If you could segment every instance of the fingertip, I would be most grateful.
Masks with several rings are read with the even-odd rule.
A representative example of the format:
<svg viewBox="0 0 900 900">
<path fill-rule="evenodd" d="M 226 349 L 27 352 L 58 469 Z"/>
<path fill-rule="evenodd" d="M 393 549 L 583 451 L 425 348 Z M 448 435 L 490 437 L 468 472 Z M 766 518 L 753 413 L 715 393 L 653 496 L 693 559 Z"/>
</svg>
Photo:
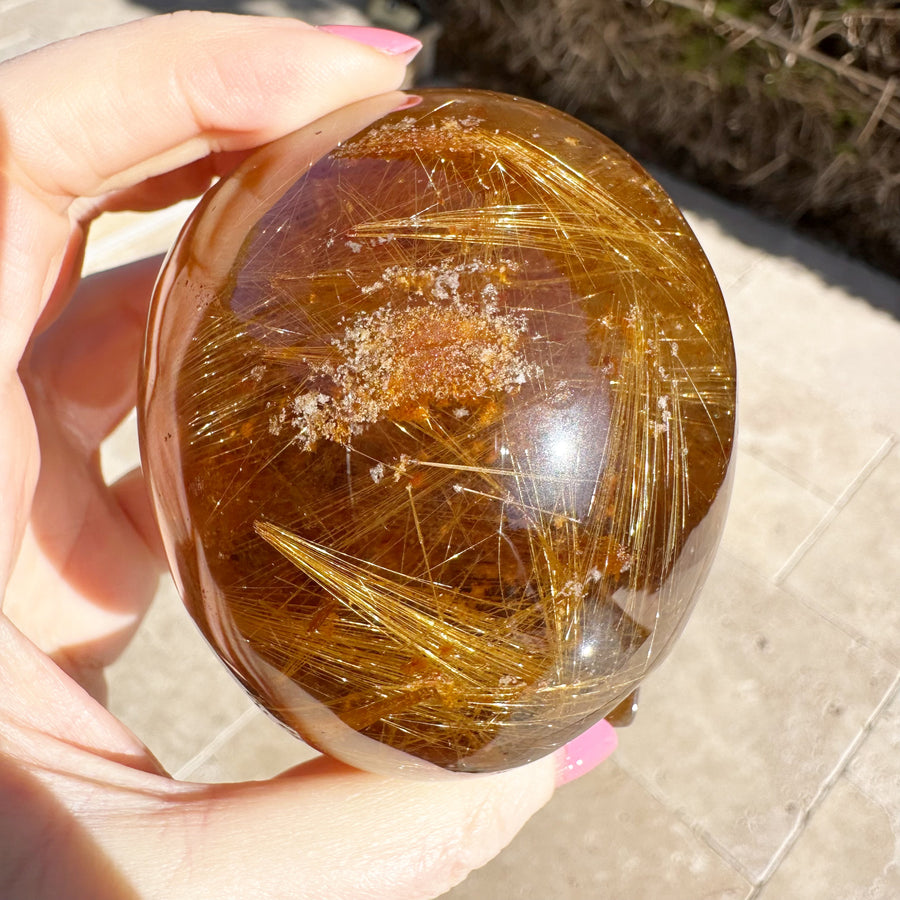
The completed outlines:
<svg viewBox="0 0 900 900">
<path fill-rule="evenodd" d="M 410 35 L 386 29 L 366 26 L 342 25 L 327 25 L 320 26 L 319 30 L 370 46 L 390 56 L 395 56 L 402 59 L 404 63 L 410 62 L 422 48 L 422 42 Z"/>
<path fill-rule="evenodd" d="M 484 775 L 459 775 L 437 780 L 393 778 L 360 770 L 324 756 L 296 765 L 271 781 L 229 786 L 224 792 L 240 805 L 241 829 L 266 837 L 264 846 L 272 859 L 270 873 L 302 879 L 311 895 L 363 898 L 419 898 L 440 896 L 502 851 L 536 812 L 552 798 L 556 765 L 552 755 L 515 769 Z M 235 830 L 235 807 L 227 816 L 229 830 Z M 218 816 L 212 813 L 206 820 L 213 829 Z"/>
<path fill-rule="evenodd" d="M 601 720 L 581 735 L 563 747 L 556 755 L 557 766 L 556 777 L 556 786 L 559 787 L 577 779 L 588 773 L 611 755 L 617 746 L 617 737 L 615 729 L 605 720 Z"/>
<path fill-rule="evenodd" d="M 239 151 L 265 143 L 353 102 L 397 89 L 405 78 L 405 61 L 418 42 L 405 36 L 392 38 L 393 53 L 373 45 L 387 38 L 351 39 L 290 19 L 190 11 L 164 16 L 153 16 L 51 45 L 8 63 L 0 89 L 0 110 L 17 125 L 9 150 L 30 187 L 64 205 L 73 197 L 96 197 L 175 169 L 211 153 Z M 35 108 L 40 114 L 25 117 L 21 111 Z"/>
</svg>

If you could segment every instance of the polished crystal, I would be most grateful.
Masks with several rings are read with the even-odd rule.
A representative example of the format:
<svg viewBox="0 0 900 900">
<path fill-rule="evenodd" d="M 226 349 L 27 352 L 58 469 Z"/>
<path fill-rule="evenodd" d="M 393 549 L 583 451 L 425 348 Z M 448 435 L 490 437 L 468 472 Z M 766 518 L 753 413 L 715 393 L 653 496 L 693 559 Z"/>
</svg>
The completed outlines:
<svg viewBox="0 0 900 900">
<path fill-rule="evenodd" d="M 727 505 L 735 413 L 735 366 L 727 316 L 715 278 L 688 225 L 662 190 L 622 149 L 580 122 L 539 104 L 485 92 L 435 90 L 393 112 L 397 95 L 356 103 L 256 152 L 202 200 L 163 267 L 151 315 L 140 411 L 145 464 L 171 563 L 188 610 L 214 648 L 263 708 L 314 746 L 363 768 L 413 773 L 494 771 L 524 763 L 555 750 L 626 700 L 679 634 L 710 566 Z"/>
</svg>

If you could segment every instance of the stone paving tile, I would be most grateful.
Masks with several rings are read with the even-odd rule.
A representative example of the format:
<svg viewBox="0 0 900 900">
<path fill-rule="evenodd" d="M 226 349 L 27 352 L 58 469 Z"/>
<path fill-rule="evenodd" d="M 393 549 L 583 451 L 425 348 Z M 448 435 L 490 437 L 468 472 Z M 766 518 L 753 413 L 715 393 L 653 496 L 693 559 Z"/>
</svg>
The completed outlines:
<svg viewBox="0 0 900 900">
<path fill-rule="evenodd" d="M 239 782 L 274 777 L 287 769 L 318 757 L 318 753 L 298 739 L 260 710 L 253 709 L 244 714 L 233 727 L 224 732 L 194 759 L 185 764 L 176 774 L 179 778 L 210 783 Z"/>
<path fill-rule="evenodd" d="M 872 472 L 785 579 L 785 585 L 805 598 L 812 605 L 837 621 L 844 623 L 878 648 L 888 658 L 900 665 L 900 545 L 896 537 L 900 507 L 900 444 L 895 444 L 888 455 Z"/>
<path fill-rule="evenodd" d="M 163 210 L 147 213 L 123 212 L 103 214 L 92 224 L 82 272 L 87 275 L 124 265 L 137 260 L 166 253 L 176 238 L 181 228 L 197 201 L 187 200 Z"/>
<path fill-rule="evenodd" d="M 670 900 L 745 900 L 751 886 L 676 816 L 613 762 L 609 762 L 558 792 L 502 855 L 444 896 L 444 900 L 485 900 L 490 897 L 512 900 Z"/>
<path fill-rule="evenodd" d="M 665 171 L 651 166 L 650 171 L 681 209 L 709 259 L 727 301 L 730 291 L 746 277 L 752 269 L 767 258 L 766 248 L 777 230 L 769 223 L 740 208 L 727 203 L 706 190 L 675 177 Z"/>
<path fill-rule="evenodd" d="M 847 767 L 847 779 L 864 793 L 877 802 L 894 809 L 900 818 L 900 686 L 891 701 L 874 723 L 871 731 Z"/>
<path fill-rule="evenodd" d="M 622 732 L 617 759 L 623 767 L 704 834 L 754 882 L 763 877 L 774 855 L 797 827 L 894 683 L 898 669 L 813 611 L 725 554 L 721 554 L 692 618 L 668 660 L 646 682 L 636 723 Z"/>
<path fill-rule="evenodd" d="M 847 779 L 841 779 L 815 811 L 796 844 L 754 900 L 896 900 L 900 895 L 900 817 L 897 804 L 888 805 L 867 795 Z"/>
<path fill-rule="evenodd" d="M 128 21 L 146 13 L 130 3 L 119 0 L 93 0 L 89 2 L 72 2 L 68 0 L 0 0 L 0 60 L 15 56 L 51 42 L 89 31 Z"/>
<path fill-rule="evenodd" d="M 788 376 L 773 377 L 770 369 L 751 358 L 741 360 L 739 370 L 739 445 L 741 450 L 831 503 L 836 501 L 882 448 L 888 435 L 886 431 L 867 424 L 852 414 L 833 405 L 827 396 Z"/>
<path fill-rule="evenodd" d="M 731 293 L 749 274 L 751 270 L 766 258 L 764 254 L 759 248 L 747 245 L 725 231 L 720 222 L 713 218 L 687 210 L 685 215 L 709 260 L 726 300 L 727 305 Z"/>
<path fill-rule="evenodd" d="M 900 321 L 857 298 L 865 296 L 862 285 L 857 296 L 822 280 L 822 276 L 797 261 L 768 258 L 753 269 L 729 297 L 729 308 L 739 357 L 769 368 L 776 383 L 782 375 L 808 386 L 867 427 L 875 426 L 892 433 L 900 433 L 900 391 L 896 390 L 900 342 Z M 859 275 L 870 274 L 875 282 L 885 278 L 870 270 Z M 855 273 L 865 267 L 848 265 Z M 802 428 L 802 420 L 798 419 L 795 427 Z"/>
<path fill-rule="evenodd" d="M 251 701 L 209 648 L 184 609 L 171 581 L 166 579 L 136 636 L 120 659 L 108 669 L 109 707 L 149 748 L 170 773 L 177 771 L 204 749 L 251 706 Z"/>
<path fill-rule="evenodd" d="M 784 566 L 796 549 L 815 528 L 829 510 L 830 504 L 819 496 L 743 450 L 739 438 L 734 489 L 722 544 L 725 549 L 766 576 L 773 577 Z"/>
<path fill-rule="evenodd" d="M 101 467 L 105 482 L 111 484 L 130 471 L 140 465 L 140 456 L 138 446 L 137 420 L 136 411 L 132 411 L 106 440 L 101 449 Z"/>
</svg>

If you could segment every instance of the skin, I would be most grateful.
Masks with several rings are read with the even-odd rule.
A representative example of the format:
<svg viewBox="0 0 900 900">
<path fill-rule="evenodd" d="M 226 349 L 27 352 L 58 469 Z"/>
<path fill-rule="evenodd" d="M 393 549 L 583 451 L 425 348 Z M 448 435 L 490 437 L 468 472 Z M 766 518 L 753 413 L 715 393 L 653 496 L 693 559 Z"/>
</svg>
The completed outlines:
<svg viewBox="0 0 900 900">
<path fill-rule="evenodd" d="M 421 898 L 437 896 L 496 854 L 552 793 L 557 762 L 551 758 L 503 775 L 447 782 L 397 782 L 322 759 L 265 782 L 208 786 L 176 782 L 102 704 L 104 670 L 126 647 L 153 595 L 163 563 L 140 472 L 108 487 L 99 473 L 98 446 L 135 403 L 136 372 L 147 304 L 158 260 L 79 281 L 80 263 L 90 221 L 106 209 L 156 209 L 203 190 L 212 175 L 227 172 L 245 151 L 352 101 L 398 88 L 405 59 L 295 22 L 186 13 L 151 19 L 54 45 L 0 66 L 0 586 L 5 588 L 0 624 L 0 895 L 9 900 L 140 898 Z"/>
</svg>

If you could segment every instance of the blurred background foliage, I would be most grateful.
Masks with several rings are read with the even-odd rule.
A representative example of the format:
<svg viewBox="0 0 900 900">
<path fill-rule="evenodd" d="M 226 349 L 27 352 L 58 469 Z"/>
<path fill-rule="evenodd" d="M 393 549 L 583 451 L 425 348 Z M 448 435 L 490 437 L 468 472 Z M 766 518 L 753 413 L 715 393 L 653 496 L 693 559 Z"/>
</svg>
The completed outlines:
<svg viewBox="0 0 900 900">
<path fill-rule="evenodd" d="M 613 137 L 645 162 L 658 163 L 695 181 L 840 244 L 894 275 L 900 275 L 900 3 L 877 0 L 562 0 L 434 0 L 429 4 L 406 2 L 437 19 L 443 31 L 438 54 L 439 72 L 455 82 L 527 95 L 571 112 Z"/>
</svg>

